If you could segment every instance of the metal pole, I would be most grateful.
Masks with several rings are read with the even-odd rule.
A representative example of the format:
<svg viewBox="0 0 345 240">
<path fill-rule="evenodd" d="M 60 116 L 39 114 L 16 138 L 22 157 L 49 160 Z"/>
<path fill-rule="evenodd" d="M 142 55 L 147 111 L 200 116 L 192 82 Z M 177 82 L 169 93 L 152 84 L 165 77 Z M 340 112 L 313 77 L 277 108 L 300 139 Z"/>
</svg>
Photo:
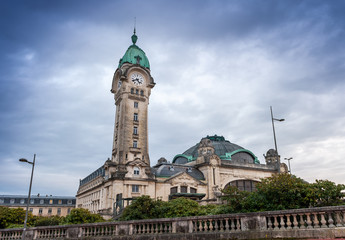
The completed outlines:
<svg viewBox="0 0 345 240">
<path fill-rule="evenodd" d="M 277 157 L 278 169 L 278 173 L 280 173 L 280 161 L 277 148 L 276 137 L 275 133 L 274 120 L 273 115 L 272 106 L 270 106 L 271 116 L 272 124 L 274 139 L 275 148 L 277 156 L 275 157 Z"/>
<path fill-rule="evenodd" d="M 33 162 L 32 163 L 28 162 L 28 163 L 32 164 L 32 169 L 30 182 L 29 189 L 27 204 L 26 209 L 26 213 L 25 218 L 23 231 L 22 238 L 24 240 L 25 238 L 25 233 L 27 225 L 28 212 L 29 208 L 31 194 L 31 190 L 33 177 L 35 162 L 36 154 L 34 154 Z"/>
</svg>

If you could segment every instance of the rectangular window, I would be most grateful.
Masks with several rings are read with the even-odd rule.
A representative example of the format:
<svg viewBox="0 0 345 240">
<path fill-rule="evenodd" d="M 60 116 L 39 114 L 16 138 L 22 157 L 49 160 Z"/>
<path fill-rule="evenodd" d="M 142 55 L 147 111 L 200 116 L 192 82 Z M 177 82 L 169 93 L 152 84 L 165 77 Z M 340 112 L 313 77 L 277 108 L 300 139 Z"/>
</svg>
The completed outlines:
<svg viewBox="0 0 345 240">
<path fill-rule="evenodd" d="M 43 208 L 39 208 L 39 214 L 42 214 L 43 212 Z"/>
<path fill-rule="evenodd" d="M 70 214 L 71 209 L 69 208 L 68 207 L 67 214 Z"/>
<path fill-rule="evenodd" d="M 134 102 L 134 108 L 138 108 L 138 102 Z"/>
<path fill-rule="evenodd" d="M 134 121 L 138 121 L 138 113 L 134 113 Z"/>
<path fill-rule="evenodd" d="M 139 185 L 132 185 L 132 192 L 137 193 L 139 193 Z"/>
<path fill-rule="evenodd" d="M 49 215 L 52 214 L 52 208 L 50 208 L 49 207 L 48 212 Z"/>
<path fill-rule="evenodd" d="M 181 186 L 181 193 L 187 193 L 187 186 Z"/>
<path fill-rule="evenodd" d="M 133 148 L 137 148 L 138 146 L 138 145 L 137 141 L 133 141 Z"/>
<path fill-rule="evenodd" d="M 190 193 L 197 193 L 197 189 L 191 187 L 190 189 Z"/>
<path fill-rule="evenodd" d="M 139 95 L 139 91 L 140 90 L 136 89 L 136 95 Z"/>
<path fill-rule="evenodd" d="M 53 204 L 53 199 L 50 199 L 49 202 L 49 204 Z"/>
<path fill-rule="evenodd" d="M 178 193 L 177 192 L 177 187 L 172 187 L 170 190 L 170 194 Z"/>
<path fill-rule="evenodd" d="M 138 129 L 139 128 L 135 127 L 133 129 L 133 134 L 136 135 L 138 134 Z"/>
<path fill-rule="evenodd" d="M 58 208 L 57 211 L 57 215 L 61 215 L 61 208 Z"/>
<path fill-rule="evenodd" d="M 134 175 L 139 175 L 140 173 L 140 171 L 138 167 L 134 167 Z"/>
<path fill-rule="evenodd" d="M 62 204 L 62 200 L 58 200 L 58 204 Z"/>
<path fill-rule="evenodd" d="M 31 208 L 28 210 L 32 213 L 33 212 L 33 208 Z"/>
</svg>

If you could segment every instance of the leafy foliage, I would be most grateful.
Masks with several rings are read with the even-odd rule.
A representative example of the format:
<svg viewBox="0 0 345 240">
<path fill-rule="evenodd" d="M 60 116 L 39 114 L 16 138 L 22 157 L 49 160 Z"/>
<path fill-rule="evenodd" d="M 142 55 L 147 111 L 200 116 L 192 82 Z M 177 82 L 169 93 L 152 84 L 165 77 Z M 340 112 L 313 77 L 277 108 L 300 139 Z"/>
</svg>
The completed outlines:
<svg viewBox="0 0 345 240">
<path fill-rule="evenodd" d="M 226 195 L 222 198 L 226 199 L 229 206 L 218 209 L 221 213 L 244 212 L 252 212 L 274 210 L 293 209 L 324 206 L 329 206 L 343 204 L 342 198 L 345 196 L 341 191 L 345 189 L 345 185 L 339 184 L 339 185 L 327 180 L 318 180 L 314 183 L 311 184 L 293 175 L 286 173 L 280 173 L 264 179 L 256 185 L 257 191 L 251 193 L 238 191 L 237 187 L 230 186 L 222 191 Z"/>
<path fill-rule="evenodd" d="M 179 198 L 166 202 L 159 200 L 154 200 L 147 196 L 141 196 L 134 200 L 132 204 L 126 207 L 120 220 L 137 220 L 141 219 L 164 218 L 180 217 L 189 216 L 194 216 L 210 214 L 216 207 L 211 205 L 207 206 L 201 206 L 196 202 L 192 200 L 184 198 Z"/>
<path fill-rule="evenodd" d="M 0 228 L 7 228 L 11 226 L 12 228 L 14 225 L 18 226 L 22 226 L 24 223 L 26 211 L 24 209 L 20 208 L 12 208 L 4 207 L 0 206 Z M 30 222 L 33 218 L 32 214 L 29 211 L 28 216 L 28 226 L 30 226 Z"/>
<path fill-rule="evenodd" d="M 87 223 L 104 222 L 105 220 L 98 214 L 91 214 L 89 210 L 80 208 L 74 208 L 76 209 L 72 209 L 69 215 L 68 214 L 64 220 L 65 225 L 66 224 L 78 224 Z"/>
<path fill-rule="evenodd" d="M 61 216 L 51 216 L 47 217 L 39 216 L 41 217 L 36 217 L 36 218 L 33 222 L 33 226 L 37 227 L 38 226 L 51 226 L 60 225 L 65 222 L 65 218 Z"/>
</svg>

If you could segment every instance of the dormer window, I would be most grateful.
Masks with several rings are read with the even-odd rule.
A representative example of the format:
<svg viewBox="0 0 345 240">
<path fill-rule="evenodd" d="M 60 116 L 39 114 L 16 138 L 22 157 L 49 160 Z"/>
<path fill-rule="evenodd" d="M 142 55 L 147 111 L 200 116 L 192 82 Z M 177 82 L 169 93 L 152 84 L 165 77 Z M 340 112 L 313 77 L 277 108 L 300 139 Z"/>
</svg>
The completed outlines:
<svg viewBox="0 0 345 240">
<path fill-rule="evenodd" d="M 134 175 L 139 176 L 140 172 L 140 169 L 138 167 L 134 167 Z"/>
<path fill-rule="evenodd" d="M 170 171 L 174 171 L 174 166 L 170 166 L 169 169 Z"/>
</svg>

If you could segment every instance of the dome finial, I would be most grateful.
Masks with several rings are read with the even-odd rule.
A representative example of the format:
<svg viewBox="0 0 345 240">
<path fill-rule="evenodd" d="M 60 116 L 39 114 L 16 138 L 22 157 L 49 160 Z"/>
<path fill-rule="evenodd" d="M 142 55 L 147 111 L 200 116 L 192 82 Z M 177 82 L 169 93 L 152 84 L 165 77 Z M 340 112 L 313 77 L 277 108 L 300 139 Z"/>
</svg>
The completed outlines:
<svg viewBox="0 0 345 240">
<path fill-rule="evenodd" d="M 132 43 L 135 45 L 137 41 L 138 37 L 136 35 L 136 16 L 135 18 L 134 21 L 135 19 L 134 24 L 134 32 L 131 38 L 132 39 Z"/>
</svg>

